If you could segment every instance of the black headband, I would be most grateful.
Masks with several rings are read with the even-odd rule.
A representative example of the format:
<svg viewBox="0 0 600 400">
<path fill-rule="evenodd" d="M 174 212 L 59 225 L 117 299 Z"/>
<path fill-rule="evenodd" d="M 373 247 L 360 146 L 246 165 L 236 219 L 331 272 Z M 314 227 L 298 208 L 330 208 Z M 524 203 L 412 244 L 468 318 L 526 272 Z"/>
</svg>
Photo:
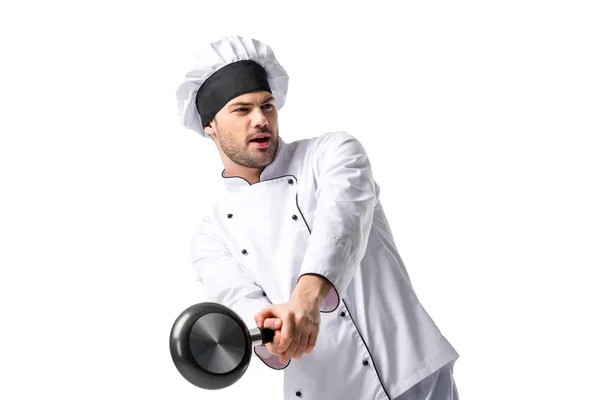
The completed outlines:
<svg viewBox="0 0 600 400">
<path fill-rule="evenodd" d="M 247 92 L 261 90 L 271 92 L 265 69 L 256 62 L 249 60 L 244 60 L 232 63 L 220 69 L 206 80 L 202 85 L 199 90 L 196 97 L 196 107 L 200 115 L 201 121 L 203 127 L 207 126 L 214 117 L 230 100 Z"/>
</svg>

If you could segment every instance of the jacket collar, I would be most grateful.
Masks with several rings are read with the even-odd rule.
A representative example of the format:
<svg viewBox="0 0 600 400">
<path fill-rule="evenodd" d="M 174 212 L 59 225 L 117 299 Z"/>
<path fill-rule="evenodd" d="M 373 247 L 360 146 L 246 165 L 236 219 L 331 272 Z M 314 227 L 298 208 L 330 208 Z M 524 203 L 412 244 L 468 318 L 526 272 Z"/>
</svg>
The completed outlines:
<svg viewBox="0 0 600 400">
<path fill-rule="evenodd" d="M 260 182 L 277 178 L 281 176 L 285 175 L 289 159 L 289 145 L 279 136 L 279 146 L 272 162 L 264 168 L 260 176 Z M 233 190 L 245 188 L 250 186 L 250 183 L 244 178 L 237 176 L 227 177 L 224 175 L 225 171 L 223 168 L 221 175 L 223 182 L 228 190 Z"/>
</svg>

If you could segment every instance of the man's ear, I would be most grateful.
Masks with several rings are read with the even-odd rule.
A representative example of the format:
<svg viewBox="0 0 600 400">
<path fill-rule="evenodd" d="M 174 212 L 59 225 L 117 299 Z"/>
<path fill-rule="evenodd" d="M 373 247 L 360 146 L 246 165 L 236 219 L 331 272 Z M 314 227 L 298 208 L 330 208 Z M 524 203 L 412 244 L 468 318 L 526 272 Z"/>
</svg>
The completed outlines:
<svg viewBox="0 0 600 400">
<path fill-rule="evenodd" d="M 213 118 L 207 126 L 204 127 L 204 131 L 210 136 L 213 141 L 215 140 L 216 131 L 215 126 L 215 122 Z"/>
</svg>

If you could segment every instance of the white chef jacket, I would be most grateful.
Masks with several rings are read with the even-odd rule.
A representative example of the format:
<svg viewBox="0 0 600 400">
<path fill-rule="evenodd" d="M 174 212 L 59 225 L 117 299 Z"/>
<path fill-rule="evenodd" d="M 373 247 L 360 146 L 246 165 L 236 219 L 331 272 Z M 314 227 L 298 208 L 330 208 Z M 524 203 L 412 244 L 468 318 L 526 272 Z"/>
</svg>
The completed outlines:
<svg viewBox="0 0 600 400">
<path fill-rule="evenodd" d="M 358 140 L 346 132 L 330 132 L 317 137 L 286 143 L 281 139 L 274 161 L 264 169 L 257 184 L 251 184 L 241 177 L 223 177 L 225 189 L 208 215 L 202 219 L 192 240 L 191 253 L 194 270 L 209 299 L 227 306 L 239 314 L 250 329 L 256 327 L 254 317 L 265 305 L 287 302 L 300 276 L 304 274 L 320 274 L 334 287 L 321 305 L 321 325 L 316 345 L 313 352 L 283 365 L 261 345 L 254 348 L 255 355 L 272 368 L 284 370 L 284 399 L 321 399 L 392 400 L 446 364 L 457 359 L 458 354 L 437 327 L 418 300 L 398 251 L 379 199 L 379 187 L 374 180 L 368 156 Z"/>
</svg>

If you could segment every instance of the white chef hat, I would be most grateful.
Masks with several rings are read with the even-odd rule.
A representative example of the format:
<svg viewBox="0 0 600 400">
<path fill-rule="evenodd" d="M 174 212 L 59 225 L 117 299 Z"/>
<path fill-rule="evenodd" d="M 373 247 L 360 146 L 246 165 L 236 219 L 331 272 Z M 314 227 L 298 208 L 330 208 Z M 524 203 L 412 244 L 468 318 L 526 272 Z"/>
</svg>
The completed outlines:
<svg viewBox="0 0 600 400">
<path fill-rule="evenodd" d="M 185 81 L 177 88 L 176 95 L 179 116 L 184 127 L 192 130 L 206 137 L 210 137 L 203 129 L 223 106 L 232 99 L 244 93 L 255 90 L 265 90 L 271 92 L 274 98 L 275 105 L 278 110 L 282 108 L 285 102 L 288 86 L 288 75 L 279 63 L 270 47 L 264 43 L 255 39 L 236 36 L 228 36 L 211 43 L 206 49 L 194 54 L 196 59 L 192 68 L 185 76 Z"/>
</svg>

